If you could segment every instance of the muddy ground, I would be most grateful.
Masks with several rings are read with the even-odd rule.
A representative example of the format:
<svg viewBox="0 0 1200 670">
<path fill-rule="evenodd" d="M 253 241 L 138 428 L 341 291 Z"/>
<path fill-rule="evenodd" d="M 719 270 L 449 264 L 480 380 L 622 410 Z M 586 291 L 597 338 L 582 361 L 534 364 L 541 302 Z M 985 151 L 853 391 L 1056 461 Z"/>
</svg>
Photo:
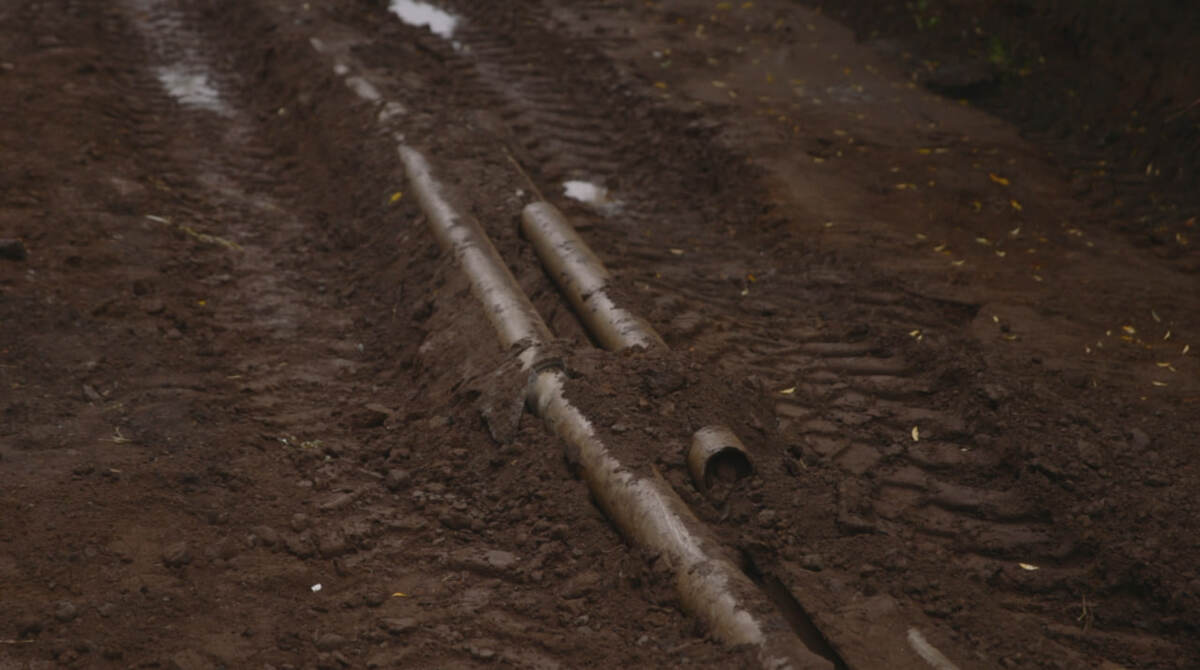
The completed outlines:
<svg viewBox="0 0 1200 670">
<path fill-rule="evenodd" d="M 925 668 L 913 631 L 960 668 L 1191 668 L 1199 661 L 1196 410 L 1200 395 L 1200 302 L 1195 293 L 1195 78 L 1157 78 L 1140 106 L 1127 103 L 1119 83 L 1137 80 L 1134 64 L 1084 91 L 1088 116 L 1059 97 L 1064 79 L 1116 61 L 1093 42 L 1048 74 L 1018 59 L 1013 34 L 1052 34 L 1064 15 L 1035 9 L 1014 18 L 983 2 L 978 44 L 962 45 L 971 4 L 843 2 L 838 9 L 787 2 L 446 1 L 454 26 L 407 24 L 380 1 L 15 0 L 0 7 L 0 642 L 0 668 L 747 667 L 753 651 L 726 648 L 680 609 L 665 562 L 624 541 L 594 504 L 559 442 L 521 405 L 526 376 L 498 343 L 459 270 L 439 249 L 405 180 L 396 145 L 417 145 L 485 228 L 556 336 L 572 380 L 568 392 L 633 469 L 661 474 L 787 615 L 801 637 L 840 668 Z M 661 332 L 671 351 L 600 352 L 516 230 L 521 206 L 540 196 L 560 206 L 612 270 L 616 295 Z M 754 456 L 755 474 L 712 497 L 691 484 L 683 459 L 692 431 L 717 421 L 732 426 Z M 1164 73 L 1188 71 L 1187 13 L 1161 34 L 1158 2 L 1143 31 L 1117 35 Z M 604 187 L 589 203 L 568 197 L 567 181 Z M 1133 111 L 1160 121 L 1108 136 Z M 1036 119 L 1014 100 L 1054 100 Z M 1095 12 L 1081 22 L 1112 30 Z"/>
</svg>

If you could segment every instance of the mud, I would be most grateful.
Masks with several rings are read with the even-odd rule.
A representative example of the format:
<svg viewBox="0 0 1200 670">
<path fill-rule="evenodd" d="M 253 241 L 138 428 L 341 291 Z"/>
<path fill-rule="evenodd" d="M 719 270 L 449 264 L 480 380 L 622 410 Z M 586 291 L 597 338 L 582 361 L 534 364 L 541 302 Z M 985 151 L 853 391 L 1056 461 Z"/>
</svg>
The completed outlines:
<svg viewBox="0 0 1200 670">
<path fill-rule="evenodd" d="M 629 468 L 664 479 L 714 533 L 812 651 L 847 668 L 927 668 L 941 656 L 960 667 L 1187 668 L 1196 665 L 1200 575 L 1196 572 L 1198 324 L 1184 157 L 1163 157 L 1184 135 L 1122 135 L 1112 152 L 1142 151 L 1136 162 L 1096 157 L 1088 133 L 1063 132 L 1053 144 L 995 94 L 936 96 L 898 53 L 955 44 L 863 22 L 871 2 L 845 4 L 852 30 L 797 2 L 446 2 L 438 6 L 458 19 L 449 38 L 404 21 L 383 2 L 340 0 L 306 3 L 149 0 L 103 3 L 54 0 L 0 8 L 0 502 L 0 667 L 748 667 L 752 652 L 724 647 L 681 611 L 665 564 L 628 543 L 594 505 L 564 448 L 521 405 L 528 378 L 497 342 L 467 283 L 430 234 L 395 151 L 399 142 L 419 147 L 483 227 L 553 333 L 571 397 Z M 609 268 L 613 301 L 649 321 L 671 350 L 601 352 L 519 233 L 521 208 L 539 198 L 560 207 Z M 696 429 L 725 424 L 744 442 L 755 471 L 700 490 L 688 472 L 687 451 Z M 1087 191 L 1151 155 L 1176 184 L 1119 191 L 1119 201 Z M 1170 116 L 1187 90 L 1182 80 L 1153 88 L 1162 104 L 1139 107 Z M 1018 74 L 1000 85 L 1030 95 L 1058 80 Z M 1170 194 L 1174 208 L 1137 222 L 1152 194 Z M 1112 160 L 1103 179 L 1079 165 Z"/>
</svg>

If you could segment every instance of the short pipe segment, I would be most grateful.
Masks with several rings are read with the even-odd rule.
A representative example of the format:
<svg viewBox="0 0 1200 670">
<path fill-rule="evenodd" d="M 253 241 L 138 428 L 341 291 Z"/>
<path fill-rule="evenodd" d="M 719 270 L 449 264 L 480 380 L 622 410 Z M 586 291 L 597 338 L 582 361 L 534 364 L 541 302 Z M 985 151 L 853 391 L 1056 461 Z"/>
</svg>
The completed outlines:
<svg viewBox="0 0 1200 670">
<path fill-rule="evenodd" d="M 701 428 L 695 432 L 687 456 L 688 468 L 697 489 L 702 492 L 707 492 L 713 485 L 715 480 L 732 483 L 750 475 L 753 471 L 752 462 L 746 449 L 738 437 L 727 426 L 715 425 Z"/>
<path fill-rule="evenodd" d="M 661 337 L 645 320 L 615 304 L 608 294 L 609 273 L 599 259 L 557 208 L 546 202 L 534 202 L 525 207 L 522 214 L 522 231 L 533 245 L 541 261 L 587 327 L 603 348 L 615 351 L 637 346 L 649 349 L 666 347 Z"/>
<path fill-rule="evenodd" d="M 525 401 L 577 455 L 583 477 L 603 509 L 625 535 L 665 561 L 674 570 L 676 586 L 685 609 L 704 623 L 715 637 L 730 645 L 753 645 L 763 667 L 772 670 L 832 670 L 833 664 L 807 649 L 765 597 L 721 550 L 718 542 L 662 478 L 638 475 L 619 462 L 596 434 L 587 418 L 566 399 L 564 371 L 551 366 L 537 366 L 537 346 L 551 338 L 549 329 L 523 293 L 478 222 L 459 214 L 433 176 L 426 159 L 413 148 L 401 146 L 400 153 L 418 200 L 443 248 L 452 253 L 469 279 L 474 295 L 483 305 L 504 346 L 526 345 L 519 358 L 532 375 Z"/>
</svg>

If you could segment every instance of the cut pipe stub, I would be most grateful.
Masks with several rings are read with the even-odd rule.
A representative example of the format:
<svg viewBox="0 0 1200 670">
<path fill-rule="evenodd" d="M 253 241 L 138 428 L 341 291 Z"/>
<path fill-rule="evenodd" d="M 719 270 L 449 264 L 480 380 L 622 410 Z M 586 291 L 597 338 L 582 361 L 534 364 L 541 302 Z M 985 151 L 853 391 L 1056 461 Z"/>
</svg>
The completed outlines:
<svg viewBox="0 0 1200 670">
<path fill-rule="evenodd" d="M 715 425 L 702 428 L 694 433 L 687 460 L 690 473 L 697 488 L 703 493 L 719 482 L 730 484 L 748 476 L 753 473 L 753 466 L 747 451 L 736 435 L 726 426 Z"/>
</svg>

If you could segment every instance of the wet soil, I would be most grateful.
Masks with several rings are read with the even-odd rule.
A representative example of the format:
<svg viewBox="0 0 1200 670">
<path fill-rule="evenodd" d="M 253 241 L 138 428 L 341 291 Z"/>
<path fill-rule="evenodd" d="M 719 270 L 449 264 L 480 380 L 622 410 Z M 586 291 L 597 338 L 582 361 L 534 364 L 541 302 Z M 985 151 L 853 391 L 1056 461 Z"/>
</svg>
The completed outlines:
<svg viewBox="0 0 1200 670">
<path fill-rule="evenodd" d="M 1122 134 L 1096 159 L 1092 130 L 1057 132 L 1079 109 L 1064 104 L 1030 120 L 1010 101 L 1055 89 L 1067 74 L 1005 73 L 971 96 L 913 73 L 920 49 L 954 49 L 958 42 L 900 30 L 904 17 L 868 24 L 870 2 L 844 4 L 852 30 L 794 2 L 444 2 L 459 20 L 449 38 L 403 22 L 381 2 L 47 1 L 0 8 L 0 238 L 21 242 L 0 259 L 0 667 L 747 667 L 751 652 L 723 647 L 681 611 L 664 562 L 625 542 L 594 505 L 563 448 L 522 406 L 526 375 L 497 343 L 458 269 L 439 250 L 405 182 L 396 144 L 418 145 L 489 235 L 557 337 L 573 398 L 631 469 L 664 477 L 819 652 L 850 668 L 929 668 L 918 638 L 961 667 L 1189 668 L 1198 657 L 1196 406 L 1200 392 L 1188 189 L 1187 124 Z M 520 208 L 535 196 L 560 205 L 614 273 L 614 294 L 658 328 L 671 351 L 599 352 L 517 231 Z M 754 458 L 755 475 L 708 491 L 692 484 L 683 460 L 692 432 L 713 422 L 732 426 Z M 1163 78 L 1136 108 L 1152 118 L 1189 119 L 1187 81 Z M 1191 46 L 1146 30 L 1147 59 Z M 567 198 L 570 180 L 605 187 L 601 203 Z M 1154 184 L 1123 182 L 1146 157 L 1164 170 Z M 1124 88 L 1089 87 L 1088 110 Z M 970 20 L 931 2 L 947 26 Z M 1134 66 L 1108 70 L 1116 82 L 1135 80 Z M 1117 113 L 1079 120 L 1097 130 Z M 1081 165 L 1106 159 L 1103 176 Z M 1098 183 L 1123 185 L 1101 198 Z"/>
</svg>

